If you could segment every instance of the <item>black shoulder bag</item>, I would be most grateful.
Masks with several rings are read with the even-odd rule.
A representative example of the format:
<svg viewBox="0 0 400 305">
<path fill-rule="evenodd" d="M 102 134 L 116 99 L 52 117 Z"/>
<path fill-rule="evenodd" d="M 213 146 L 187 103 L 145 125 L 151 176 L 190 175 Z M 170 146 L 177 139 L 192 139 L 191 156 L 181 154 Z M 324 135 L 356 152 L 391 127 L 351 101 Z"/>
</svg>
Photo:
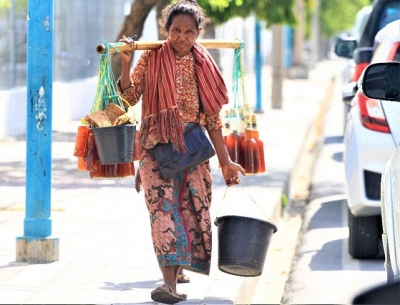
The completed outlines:
<svg viewBox="0 0 400 305">
<path fill-rule="evenodd" d="M 185 130 L 184 135 L 184 142 L 187 148 L 187 152 L 184 154 L 173 149 L 172 143 L 159 143 L 152 149 L 162 175 L 164 179 L 168 179 L 188 170 L 205 161 L 215 155 L 215 151 L 210 141 L 203 130 L 200 124 L 190 123 Z M 199 118 L 200 116 L 200 108 L 199 110 Z"/>
</svg>

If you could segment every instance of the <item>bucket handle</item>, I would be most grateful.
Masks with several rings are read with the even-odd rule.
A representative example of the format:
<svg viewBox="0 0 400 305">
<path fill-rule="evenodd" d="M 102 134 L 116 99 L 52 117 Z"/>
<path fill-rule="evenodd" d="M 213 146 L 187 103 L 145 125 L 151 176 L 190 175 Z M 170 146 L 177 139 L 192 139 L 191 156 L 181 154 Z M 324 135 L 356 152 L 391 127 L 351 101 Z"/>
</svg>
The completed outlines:
<svg viewBox="0 0 400 305">
<path fill-rule="evenodd" d="M 259 209 L 263 215 L 266 219 L 268 221 L 272 223 L 273 223 L 271 219 L 266 215 L 262 209 L 253 198 L 247 191 L 243 185 L 244 184 L 239 183 L 239 184 L 243 189 L 248 196 L 252 201 Z M 216 220 L 215 218 L 214 223 L 217 227 L 218 214 L 219 215 L 226 197 L 227 192 L 229 187 L 227 186 L 225 190 L 224 195 L 222 199 L 222 204 L 221 204 L 219 209 L 217 213 Z"/>
<path fill-rule="evenodd" d="M 132 105 L 129 104 L 131 103 L 129 103 L 121 96 L 118 97 L 127 105 L 127 108 L 131 109 L 133 116 L 133 120 L 135 123 L 136 124 L 138 123 L 137 119 L 136 114 Z"/>
</svg>

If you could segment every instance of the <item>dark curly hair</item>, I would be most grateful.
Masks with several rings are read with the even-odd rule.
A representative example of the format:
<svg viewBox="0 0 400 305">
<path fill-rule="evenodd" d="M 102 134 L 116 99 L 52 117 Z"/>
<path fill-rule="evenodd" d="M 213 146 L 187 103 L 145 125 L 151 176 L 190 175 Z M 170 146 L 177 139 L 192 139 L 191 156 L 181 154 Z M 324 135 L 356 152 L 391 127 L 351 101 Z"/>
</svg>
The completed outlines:
<svg viewBox="0 0 400 305">
<path fill-rule="evenodd" d="M 211 21 L 209 17 L 207 17 L 204 11 L 198 4 L 196 0 L 181 0 L 177 2 L 169 5 L 165 7 L 162 11 L 161 16 L 159 20 L 160 30 L 167 38 L 169 29 L 172 23 L 174 17 L 181 14 L 185 14 L 192 17 L 195 22 L 196 29 L 200 31 L 200 34 L 204 32 L 204 26 Z"/>
</svg>

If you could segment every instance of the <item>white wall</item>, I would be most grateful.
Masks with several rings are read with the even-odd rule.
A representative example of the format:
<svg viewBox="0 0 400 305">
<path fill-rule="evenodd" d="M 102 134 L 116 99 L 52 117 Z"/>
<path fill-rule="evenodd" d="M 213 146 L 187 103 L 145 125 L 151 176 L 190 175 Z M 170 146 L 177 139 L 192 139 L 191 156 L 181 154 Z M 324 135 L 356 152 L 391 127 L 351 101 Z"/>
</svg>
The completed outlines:
<svg viewBox="0 0 400 305">
<path fill-rule="evenodd" d="M 71 121 L 75 121 L 79 120 L 89 112 L 93 103 L 96 91 L 97 83 L 97 78 L 67 83 L 54 82 L 53 87 L 52 110 L 52 120 L 53 128 L 57 129 Z M 19 87 L 14 89 L 5 91 L 0 91 L 0 106 L 2 110 L 0 113 L 0 139 L 25 135 L 26 131 L 27 103 L 26 102 L 27 98 L 26 87 Z"/>
</svg>

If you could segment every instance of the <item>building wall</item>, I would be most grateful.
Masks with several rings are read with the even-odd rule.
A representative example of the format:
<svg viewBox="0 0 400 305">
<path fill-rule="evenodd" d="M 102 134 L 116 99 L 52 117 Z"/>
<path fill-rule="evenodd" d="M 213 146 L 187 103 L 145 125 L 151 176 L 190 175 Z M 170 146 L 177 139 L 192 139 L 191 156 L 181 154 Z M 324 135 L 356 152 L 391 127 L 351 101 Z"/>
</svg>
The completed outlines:
<svg viewBox="0 0 400 305">
<path fill-rule="evenodd" d="M 115 42 L 126 12 L 130 10 L 131 0 L 100 1 L 94 0 L 54 0 L 54 81 L 52 101 L 53 116 L 52 120 L 54 128 L 82 118 L 90 111 L 96 94 L 100 55 L 95 51 L 96 46 L 101 43 L 103 38 L 108 42 Z M 15 75 L 18 81 L 14 82 L 6 81 L 3 76 L 0 81 L 0 139 L 24 135 L 26 131 L 26 50 L 21 51 L 26 45 L 26 13 L 14 13 L 14 22 L 10 16 L 0 19 L 0 51 L 0 75 Z M 243 61 L 246 73 L 254 71 L 254 18 L 250 17 L 244 20 L 240 18 L 235 18 L 223 25 L 217 27 L 215 31 L 215 39 L 244 39 L 245 47 L 243 51 Z M 231 82 L 234 49 L 218 49 L 219 65 L 227 82 Z M 154 9 L 148 17 L 144 29 L 143 36 L 139 39 L 151 41 L 158 39 L 156 16 Z M 263 29 L 262 38 L 262 46 L 263 64 L 268 64 L 271 50 L 271 35 L 269 31 Z M 18 48 L 18 57 L 8 56 L 12 50 L 4 51 L 11 45 L 14 49 Z M 8 43 L 13 33 L 18 33 L 14 44 Z M 134 64 L 138 59 L 142 51 L 135 51 Z M 12 31 L 4 31 L 10 24 L 14 24 Z M 11 70 L 18 73 L 13 74 Z"/>
</svg>

